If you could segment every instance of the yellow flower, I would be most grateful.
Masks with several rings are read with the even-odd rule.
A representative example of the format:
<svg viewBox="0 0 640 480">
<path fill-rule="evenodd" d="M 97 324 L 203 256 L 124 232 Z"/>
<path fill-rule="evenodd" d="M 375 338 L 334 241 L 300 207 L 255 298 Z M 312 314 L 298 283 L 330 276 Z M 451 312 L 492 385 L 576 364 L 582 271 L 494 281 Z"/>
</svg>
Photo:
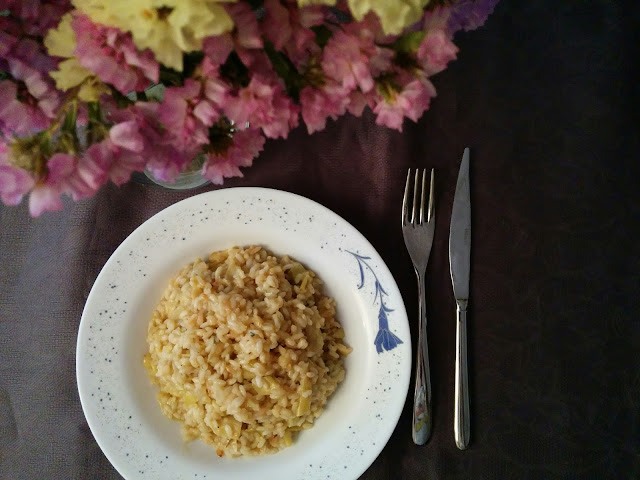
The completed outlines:
<svg viewBox="0 0 640 480">
<path fill-rule="evenodd" d="M 58 70 L 50 72 L 50 76 L 55 80 L 57 88 L 65 91 L 79 86 L 78 99 L 85 101 L 98 101 L 102 93 L 109 93 L 108 87 L 96 77 L 94 73 L 79 64 L 73 54 L 77 41 L 71 25 L 72 15 L 68 12 L 62 18 L 57 28 L 49 30 L 44 40 L 44 44 L 51 55 L 67 58 L 58 64 Z"/>
<path fill-rule="evenodd" d="M 299 7 L 303 7 L 316 4 L 319 4 L 331 6 L 335 6 L 336 2 L 336 0 L 297 0 L 298 2 Z"/>
<path fill-rule="evenodd" d="M 72 17 L 71 13 L 66 13 L 61 19 L 57 28 L 49 30 L 44 40 L 44 44 L 50 54 L 54 56 L 69 58 L 73 56 L 73 52 L 76 46 L 76 37 L 71 25 Z"/>
<path fill-rule="evenodd" d="M 182 52 L 196 51 L 201 49 L 203 39 L 232 30 L 233 21 L 220 3 L 236 0 L 73 0 L 73 4 L 96 22 L 116 27 L 123 31 L 131 32 L 135 44 L 141 50 L 148 48 L 153 51 L 158 61 L 178 71 L 182 70 Z"/>
<path fill-rule="evenodd" d="M 398 35 L 407 27 L 418 21 L 422 16 L 424 7 L 428 4 L 430 0 L 348 0 L 349 7 L 355 19 L 361 21 L 369 11 L 375 12 L 379 18 L 383 29 L 386 34 Z"/>
<path fill-rule="evenodd" d="M 101 81 L 95 75 L 86 79 L 86 81 L 82 84 L 78 93 L 78 98 L 83 101 L 88 102 L 98 102 L 103 94 L 111 94 L 109 88 Z"/>
<path fill-rule="evenodd" d="M 70 58 L 59 63 L 58 70 L 50 73 L 51 77 L 56 81 L 57 88 L 63 90 L 68 90 L 78 86 L 88 78 L 93 75 L 93 73 L 79 64 L 77 58 Z"/>
</svg>

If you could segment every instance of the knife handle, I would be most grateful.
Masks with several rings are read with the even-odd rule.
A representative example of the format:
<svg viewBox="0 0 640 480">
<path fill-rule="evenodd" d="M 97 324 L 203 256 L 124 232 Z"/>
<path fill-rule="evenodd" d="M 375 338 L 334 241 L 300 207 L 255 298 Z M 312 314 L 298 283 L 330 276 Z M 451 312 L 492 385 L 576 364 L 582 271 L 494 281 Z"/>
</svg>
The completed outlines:
<svg viewBox="0 0 640 480">
<path fill-rule="evenodd" d="M 431 434 L 432 426 L 432 401 L 427 336 L 426 315 L 425 292 L 424 277 L 416 271 L 418 279 L 419 303 L 419 328 L 416 358 L 416 379 L 415 384 L 412 429 L 412 436 L 413 440 L 416 445 L 424 445 L 428 440 Z"/>
<path fill-rule="evenodd" d="M 454 426 L 454 434 L 456 446 L 462 450 L 466 449 L 469 443 L 470 435 L 469 391 L 468 386 L 467 352 L 466 300 L 457 305 L 456 353 L 455 371 Z"/>
</svg>

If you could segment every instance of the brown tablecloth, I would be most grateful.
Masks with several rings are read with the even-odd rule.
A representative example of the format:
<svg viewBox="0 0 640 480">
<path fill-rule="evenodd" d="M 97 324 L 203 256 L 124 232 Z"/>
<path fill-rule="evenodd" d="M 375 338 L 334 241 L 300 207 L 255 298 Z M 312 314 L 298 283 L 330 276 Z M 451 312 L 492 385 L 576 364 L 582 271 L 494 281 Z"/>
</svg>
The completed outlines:
<svg viewBox="0 0 640 480">
<path fill-rule="evenodd" d="M 402 190 L 407 167 L 436 166 L 437 212 L 436 238 L 427 274 L 429 334 L 434 404 L 434 435 L 427 446 L 415 447 L 410 437 L 411 400 L 385 450 L 361 478 L 366 479 L 619 479 L 640 477 L 640 372 L 638 361 L 640 330 L 640 192 L 638 59 L 640 11 L 635 1 L 514 2 L 502 1 L 484 29 L 459 36 L 460 58 L 434 80 L 440 94 L 419 124 L 407 123 L 403 134 L 375 126 L 373 115 L 331 122 L 323 132 L 310 136 L 298 128 L 288 140 L 271 141 L 245 177 L 224 185 L 264 186 L 291 191 L 320 202 L 348 220 L 370 240 L 394 273 L 410 314 L 417 312 L 417 288 L 399 227 Z M 26 207 L 0 209 L 0 479 L 120 479 L 99 449 L 83 417 L 75 381 L 75 344 L 82 308 L 96 276 L 112 252 L 138 225 L 160 210 L 198 191 L 183 193 L 132 183 L 120 188 L 107 186 L 95 198 L 66 206 L 65 211 L 30 220 Z M 458 165 L 464 146 L 472 147 L 472 194 L 473 216 L 472 288 L 469 323 L 472 442 L 469 451 L 457 451 L 453 439 L 454 306 L 448 270 L 448 227 Z"/>
</svg>

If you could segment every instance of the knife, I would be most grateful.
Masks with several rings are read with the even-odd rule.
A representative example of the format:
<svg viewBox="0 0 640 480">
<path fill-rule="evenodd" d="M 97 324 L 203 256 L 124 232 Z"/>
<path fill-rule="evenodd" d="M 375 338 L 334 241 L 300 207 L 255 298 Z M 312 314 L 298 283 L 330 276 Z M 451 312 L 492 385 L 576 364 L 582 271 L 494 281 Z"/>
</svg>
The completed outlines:
<svg viewBox="0 0 640 480">
<path fill-rule="evenodd" d="M 454 411 L 454 434 L 456 446 L 462 450 L 467 448 L 470 436 L 470 423 L 467 360 L 467 349 L 466 316 L 469 296 L 471 226 L 470 188 L 469 181 L 469 149 L 465 148 L 458 176 L 451 217 L 449 247 L 450 270 L 457 310 L 455 380 Z"/>
</svg>

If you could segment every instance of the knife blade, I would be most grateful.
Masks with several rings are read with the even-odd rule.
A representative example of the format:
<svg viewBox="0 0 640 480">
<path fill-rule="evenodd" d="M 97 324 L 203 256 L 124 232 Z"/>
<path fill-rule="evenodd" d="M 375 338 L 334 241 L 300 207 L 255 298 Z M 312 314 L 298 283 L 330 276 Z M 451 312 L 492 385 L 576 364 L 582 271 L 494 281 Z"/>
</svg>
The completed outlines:
<svg viewBox="0 0 640 480">
<path fill-rule="evenodd" d="M 451 217 L 449 246 L 450 270 L 456 306 L 456 352 L 454 406 L 454 435 L 456 446 L 462 450 L 467 448 L 470 436 L 470 423 L 467 360 L 466 314 L 469 297 L 470 259 L 471 235 L 471 215 L 469 169 L 469 149 L 465 148 L 458 176 Z"/>
</svg>

